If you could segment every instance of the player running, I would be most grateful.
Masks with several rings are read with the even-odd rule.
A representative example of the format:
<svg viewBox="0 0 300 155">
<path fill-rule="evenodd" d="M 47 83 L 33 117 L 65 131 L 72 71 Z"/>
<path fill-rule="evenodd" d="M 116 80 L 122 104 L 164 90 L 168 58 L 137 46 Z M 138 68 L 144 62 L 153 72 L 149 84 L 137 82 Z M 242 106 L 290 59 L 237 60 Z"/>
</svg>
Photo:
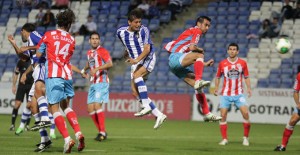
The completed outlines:
<svg viewBox="0 0 300 155">
<path fill-rule="evenodd" d="M 70 137 L 66 126 L 66 122 L 60 112 L 60 107 L 66 116 L 75 133 L 78 145 L 77 150 L 81 151 L 85 148 L 84 137 L 80 129 L 80 126 L 75 112 L 69 107 L 69 103 L 70 99 L 74 96 L 74 92 L 72 84 L 72 66 L 70 60 L 72 56 L 75 49 L 75 39 L 68 32 L 72 23 L 75 19 L 74 11 L 67 9 L 64 11 L 59 13 L 56 15 L 58 28 L 55 30 L 46 32 L 39 44 L 39 49 L 37 52 L 37 57 L 40 57 L 45 54 L 47 55 L 45 64 L 46 70 L 46 78 L 45 82 L 46 86 L 47 98 L 50 105 L 50 108 L 54 118 L 55 124 L 63 137 L 65 142 L 64 147 L 63 153 L 71 153 L 71 148 L 75 145 L 75 141 Z"/>
</svg>

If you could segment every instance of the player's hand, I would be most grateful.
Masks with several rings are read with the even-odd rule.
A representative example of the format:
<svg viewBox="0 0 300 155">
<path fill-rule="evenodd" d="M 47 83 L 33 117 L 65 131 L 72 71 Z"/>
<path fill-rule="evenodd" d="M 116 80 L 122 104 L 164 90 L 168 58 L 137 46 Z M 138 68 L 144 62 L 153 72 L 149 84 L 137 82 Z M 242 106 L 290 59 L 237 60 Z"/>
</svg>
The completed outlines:
<svg viewBox="0 0 300 155">
<path fill-rule="evenodd" d="M 16 44 L 16 40 L 15 42 L 13 35 L 8 35 L 8 41 L 12 44 Z"/>
<path fill-rule="evenodd" d="M 25 73 L 23 73 L 21 77 L 20 82 L 23 84 L 25 84 L 26 78 L 27 80 L 27 77 Z"/>
<path fill-rule="evenodd" d="M 82 78 L 87 78 L 87 74 L 85 73 L 81 73 Z"/>
<path fill-rule="evenodd" d="M 16 94 L 16 89 L 17 91 L 16 86 L 13 86 L 12 89 L 12 93 L 15 94 Z"/>
<path fill-rule="evenodd" d="M 252 90 L 251 89 L 247 89 L 248 97 L 249 99 L 252 95 Z"/>
<path fill-rule="evenodd" d="M 20 51 L 23 52 L 27 51 L 29 49 L 27 47 L 23 46 L 21 48 L 20 46 Z"/>
<path fill-rule="evenodd" d="M 133 65 L 138 63 L 139 62 L 135 59 L 130 58 L 125 61 Z"/>
<path fill-rule="evenodd" d="M 215 60 L 211 59 L 204 63 L 205 66 L 212 66 L 214 63 L 214 61 Z"/>
</svg>

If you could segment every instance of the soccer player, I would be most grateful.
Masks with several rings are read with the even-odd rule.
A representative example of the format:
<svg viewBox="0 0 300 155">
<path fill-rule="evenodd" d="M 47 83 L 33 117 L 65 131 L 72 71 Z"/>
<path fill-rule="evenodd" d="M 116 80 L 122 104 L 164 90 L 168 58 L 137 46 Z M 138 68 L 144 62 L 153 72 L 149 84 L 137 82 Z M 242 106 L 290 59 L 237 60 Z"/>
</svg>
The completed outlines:
<svg viewBox="0 0 300 155">
<path fill-rule="evenodd" d="M 24 115 L 22 115 L 20 127 L 24 129 L 26 123 L 26 129 L 29 130 L 29 125 L 31 113 L 30 108 L 29 96 L 29 92 L 34 81 L 31 75 L 29 76 L 28 77 L 24 84 L 19 81 L 17 87 L 16 85 L 18 78 L 20 79 L 22 75 L 30 65 L 31 63 L 29 57 L 30 56 L 23 55 L 18 56 L 20 57 L 19 61 L 18 61 L 16 66 L 15 71 L 13 78 L 13 82 L 12 91 L 16 96 L 15 100 L 15 104 L 12 113 L 12 124 L 10 128 L 10 131 L 13 131 L 15 128 L 15 121 L 17 117 L 19 108 L 24 99 L 24 98 L 26 94 L 26 99 L 27 103 L 25 108 L 23 110 Z"/>
<path fill-rule="evenodd" d="M 44 69 L 45 57 L 39 58 L 36 57 L 36 53 L 37 45 L 40 40 L 42 35 L 35 30 L 35 25 L 27 23 L 22 26 L 21 33 L 22 41 L 27 42 L 27 46 L 20 47 L 20 49 L 16 44 L 16 42 L 11 34 L 8 37 L 8 39 L 14 48 L 17 55 L 21 56 L 26 54 L 30 55 L 32 66 L 28 67 L 21 77 L 20 82 L 25 83 L 28 74 L 32 75 L 30 74 L 33 70 L 33 74 L 32 74 L 34 81 L 29 93 L 30 99 L 30 106 L 31 112 L 34 117 L 36 122 L 35 126 L 38 126 L 41 138 L 41 143 L 39 143 L 37 149 L 33 150 L 36 152 L 42 152 L 50 146 L 52 142 L 48 136 L 48 134 L 44 127 L 48 127 L 55 123 L 49 121 L 52 116 L 48 111 L 48 104 L 43 94 L 45 93 L 44 88 L 44 77 L 45 71 Z M 22 126 L 22 121 L 19 127 L 14 134 L 18 135 L 23 132 L 24 128 Z M 30 115 L 30 111 L 23 111 L 22 118 L 24 118 L 29 115 Z M 54 127 L 50 131 L 50 136 L 55 139 Z M 36 97 L 40 98 L 39 103 L 36 99 Z"/>
<path fill-rule="evenodd" d="M 250 83 L 249 73 L 248 71 L 247 62 L 239 58 L 238 59 L 239 48 L 238 44 L 234 43 L 230 43 L 227 49 L 228 57 L 220 62 L 218 68 L 216 75 L 214 95 L 218 96 L 218 92 L 220 81 L 221 76 L 224 77 L 222 90 L 220 94 L 221 95 L 220 100 L 220 112 L 222 118 L 220 122 L 220 129 L 222 137 L 222 141 L 218 144 L 223 145 L 228 144 L 227 131 L 227 123 L 226 121 L 228 109 L 229 109 L 232 103 L 234 103 L 241 113 L 244 119 L 243 125 L 244 129 L 243 146 L 249 146 L 249 142 L 248 138 L 250 129 L 250 125 L 248 109 L 247 103 L 245 97 L 243 93 L 243 89 L 242 82 L 244 77 L 247 88 L 247 93 L 250 98 L 252 94 Z"/>
<path fill-rule="evenodd" d="M 201 106 L 205 121 L 219 121 L 222 117 L 214 115 L 210 112 L 208 104 L 206 100 L 206 97 L 202 90 L 202 89 L 210 84 L 210 81 L 206 81 L 202 80 L 202 74 L 204 66 L 211 66 L 214 62 L 212 59 L 204 63 L 204 50 L 196 46 L 201 36 L 207 32 L 210 27 L 211 18 L 204 16 L 199 16 L 196 21 L 196 25 L 186 30 L 181 34 L 180 34 L 178 38 L 170 42 L 165 45 L 165 49 L 170 53 L 169 60 L 169 67 L 172 73 L 176 75 L 179 78 L 185 81 L 189 85 L 195 89 L 196 97 Z M 195 73 L 189 68 L 193 64 Z"/>
<path fill-rule="evenodd" d="M 85 75 L 86 70 L 90 69 L 90 73 L 91 75 L 90 79 L 91 85 L 89 89 L 88 96 L 88 111 L 92 119 L 98 130 L 97 137 L 94 139 L 98 141 L 106 140 L 107 136 L 105 128 L 105 117 L 104 113 L 102 109 L 102 104 L 105 104 L 109 102 L 109 84 L 108 69 L 112 67 L 113 65 L 111 57 L 108 51 L 104 47 L 100 46 L 100 35 L 96 32 L 92 32 L 90 36 L 89 42 L 92 48 L 87 52 L 87 57 L 88 61 L 86 65 L 82 71 Z"/>
<path fill-rule="evenodd" d="M 289 140 L 293 133 L 294 129 L 294 128 L 299 121 L 300 119 L 300 103 L 299 99 L 300 81 L 300 66 L 298 66 L 298 73 L 295 80 L 293 90 L 294 88 L 294 92 L 293 96 L 296 106 L 294 110 L 294 112 L 291 117 L 285 128 L 283 133 L 281 145 L 279 145 L 273 150 L 276 151 L 286 151 L 286 148 Z"/>
<path fill-rule="evenodd" d="M 134 114 L 136 117 L 140 117 L 152 112 L 152 114 L 156 116 L 156 122 L 153 129 L 158 129 L 162 124 L 166 120 L 167 116 L 157 109 L 155 105 L 148 96 L 147 86 L 145 84 L 143 77 L 147 76 L 154 68 L 155 62 L 156 62 L 156 58 L 152 42 L 150 37 L 150 33 L 149 29 L 141 24 L 141 21 L 143 13 L 140 10 L 136 9 L 130 12 L 128 16 L 128 26 L 124 26 L 120 27 L 117 31 L 117 35 L 125 47 L 129 57 L 126 61 L 132 65 L 131 68 L 132 78 L 131 82 L 133 86 L 133 93 L 138 92 L 139 99 L 141 100 L 142 106 L 142 110 Z"/>
<path fill-rule="evenodd" d="M 57 128 L 63 137 L 65 142 L 64 147 L 63 153 L 71 153 L 71 148 L 75 145 L 75 141 L 71 138 L 68 132 L 65 121 L 59 110 L 61 108 L 65 114 L 67 118 L 75 133 L 78 145 L 77 150 L 81 151 L 85 148 L 84 137 L 80 129 L 80 126 L 75 112 L 69 107 L 69 103 L 70 99 L 74 96 L 74 91 L 72 85 L 72 66 L 70 60 L 72 56 L 75 49 L 75 39 L 68 32 L 72 23 L 75 19 L 74 11 L 67 9 L 61 12 L 56 15 L 58 28 L 55 30 L 46 32 L 39 44 L 39 49 L 37 52 L 37 57 L 40 57 L 45 54 L 47 54 L 45 68 L 46 66 L 46 78 L 45 82 L 46 86 L 47 98 L 50 105 L 50 108 L 54 118 L 55 124 Z"/>
</svg>

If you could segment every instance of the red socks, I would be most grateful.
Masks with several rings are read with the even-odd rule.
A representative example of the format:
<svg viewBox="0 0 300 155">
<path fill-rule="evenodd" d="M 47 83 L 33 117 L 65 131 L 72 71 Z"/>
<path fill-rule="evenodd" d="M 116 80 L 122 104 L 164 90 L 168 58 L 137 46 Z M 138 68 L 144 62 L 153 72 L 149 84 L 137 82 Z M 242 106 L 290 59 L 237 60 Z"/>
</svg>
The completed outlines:
<svg viewBox="0 0 300 155">
<path fill-rule="evenodd" d="M 92 112 L 91 114 L 90 112 L 90 115 L 94 123 L 98 130 L 99 133 L 100 131 L 100 127 L 98 121 L 97 115 L 96 112 Z"/>
<path fill-rule="evenodd" d="M 245 122 L 243 123 L 244 129 L 244 137 L 248 137 L 249 136 L 250 126 L 251 126 L 249 122 Z"/>
<path fill-rule="evenodd" d="M 201 105 L 202 111 L 204 115 L 208 114 L 210 112 L 208 103 L 207 102 L 206 97 L 204 93 L 198 94 L 198 92 L 196 92 L 196 97 L 200 105 Z"/>
<path fill-rule="evenodd" d="M 227 123 L 226 122 L 224 123 L 220 123 L 220 128 L 221 134 L 223 139 L 227 139 Z"/>
<path fill-rule="evenodd" d="M 293 133 L 293 130 L 288 130 L 290 129 L 285 128 L 282 139 L 282 146 L 285 147 L 286 147 L 286 146 L 288 143 L 290 137 Z"/>
<path fill-rule="evenodd" d="M 98 110 L 96 114 L 97 114 L 98 123 L 99 123 L 100 132 L 105 132 L 105 116 L 103 111 L 102 110 L 101 108 L 100 110 Z"/>
<path fill-rule="evenodd" d="M 199 58 L 195 61 L 194 65 L 195 79 L 195 81 L 203 79 L 202 78 L 203 69 L 204 67 L 203 58 Z"/>
<path fill-rule="evenodd" d="M 70 137 L 69 136 L 68 131 L 66 127 L 66 123 L 63 117 L 59 112 L 55 112 L 53 115 L 55 124 L 57 128 L 63 137 L 64 138 Z"/>
<path fill-rule="evenodd" d="M 70 124 L 74 130 L 75 133 L 80 132 L 80 128 L 77 117 L 75 113 L 71 108 L 67 108 L 64 112 L 65 112 L 67 118 Z"/>
</svg>

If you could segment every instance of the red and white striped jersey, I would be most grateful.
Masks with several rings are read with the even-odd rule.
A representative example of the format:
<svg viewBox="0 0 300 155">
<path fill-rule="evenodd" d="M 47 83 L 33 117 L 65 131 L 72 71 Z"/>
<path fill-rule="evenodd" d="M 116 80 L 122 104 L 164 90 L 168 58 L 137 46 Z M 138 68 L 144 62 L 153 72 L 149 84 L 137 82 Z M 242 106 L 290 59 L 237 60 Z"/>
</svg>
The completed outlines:
<svg viewBox="0 0 300 155">
<path fill-rule="evenodd" d="M 96 50 L 90 50 L 87 52 L 87 56 L 90 69 L 92 70 L 100 66 L 101 66 L 110 61 L 112 61 L 109 52 L 103 47 L 99 46 Z M 90 80 L 93 84 L 98 83 L 105 82 L 109 83 L 108 70 L 98 70 L 93 77 L 92 75 L 90 79 Z"/>
<path fill-rule="evenodd" d="M 59 30 L 47 31 L 41 40 L 42 44 L 43 42 L 46 46 L 46 60 L 47 58 L 46 67 L 47 73 L 46 73 L 48 78 L 58 77 L 59 78 L 63 78 L 67 80 L 71 80 L 72 78 L 72 70 L 70 60 L 74 52 L 75 48 L 75 40 L 68 32 L 61 30 L 57 29 Z M 41 45 L 41 43 L 38 44 Z"/>
<path fill-rule="evenodd" d="M 216 78 L 221 78 L 222 74 L 224 78 L 222 90 L 221 93 L 221 95 L 226 96 L 233 96 L 241 94 L 243 94 L 243 83 L 242 85 L 243 77 L 246 78 L 250 75 L 249 74 L 248 69 L 246 61 L 243 60 L 239 58 L 234 62 L 229 61 L 228 57 L 227 59 L 222 60 L 219 64 L 217 73 L 216 74 Z"/>
<path fill-rule="evenodd" d="M 200 27 L 195 26 L 195 27 L 190 28 L 186 30 L 181 34 L 179 36 L 177 39 L 170 42 L 166 44 L 164 48 L 169 52 L 171 53 L 182 52 L 180 53 L 185 53 L 190 51 L 189 47 L 192 43 L 193 44 L 197 45 L 200 39 L 202 32 L 199 28 Z"/>
<path fill-rule="evenodd" d="M 293 88 L 295 92 L 299 92 L 300 88 L 300 73 L 298 73 L 294 83 L 294 87 Z"/>
</svg>

